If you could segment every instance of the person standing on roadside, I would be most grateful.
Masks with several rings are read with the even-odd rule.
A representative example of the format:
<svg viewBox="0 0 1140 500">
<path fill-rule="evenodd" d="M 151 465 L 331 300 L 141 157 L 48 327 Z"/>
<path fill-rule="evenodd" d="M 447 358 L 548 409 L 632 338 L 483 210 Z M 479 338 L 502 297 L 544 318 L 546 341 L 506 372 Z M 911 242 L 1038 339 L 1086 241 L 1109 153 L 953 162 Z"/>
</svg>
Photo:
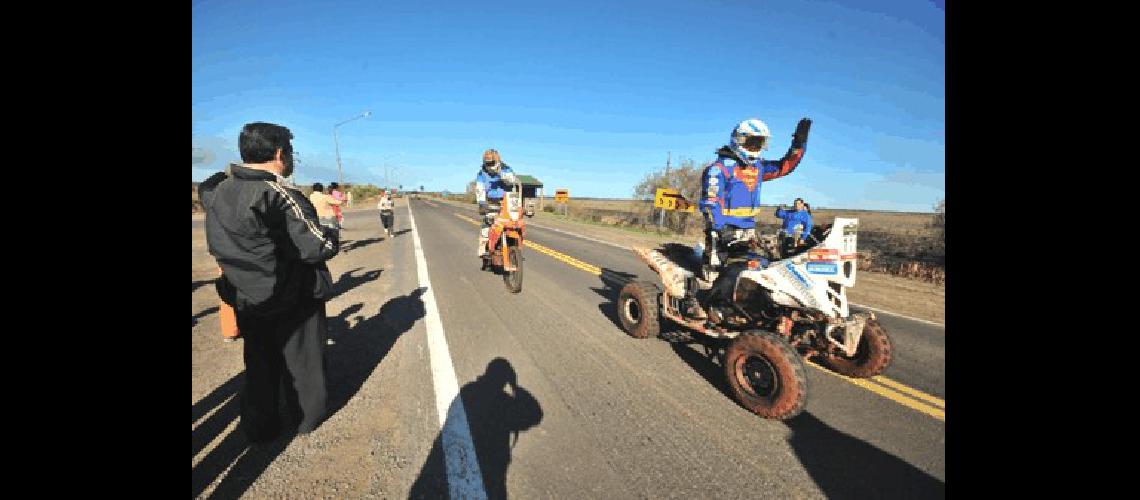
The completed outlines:
<svg viewBox="0 0 1140 500">
<path fill-rule="evenodd" d="M 341 202 L 324 193 L 324 186 L 320 183 L 314 183 L 312 186 L 312 191 L 309 196 L 309 200 L 314 207 L 318 216 L 320 224 L 335 230 L 340 230 L 337 223 L 335 209 Z"/>
<path fill-rule="evenodd" d="M 244 125 L 238 139 L 243 165 L 232 166 L 231 176 L 219 171 L 201 184 L 198 191 L 206 211 L 205 228 L 208 250 L 222 269 L 222 276 L 215 282 L 219 297 L 233 307 L 244 344 L 245 385 L 242 389 L 240 425 L 252 444 L 271 441 L 296 422 L 296 432 L 304 434 L 316 429 L 327 413 L 327 395 L 324 350 L 326 331 L 325 301 L 333 295 L 333 283 L 326 262 L 340 250 L 337 232 L 320 226 L 315 209 L 302 193 L 283 184 L 293 170 L 292 134 L 287 127 L 260 121 Z M 284 423 L 278 410 L 282 394 L 287 413 Z"/>
<path fill-rule="evenodd" d="M 345 201 L 345 195 L 339 190 L 339 186 L 337 182 L 331 182 L 329 185 L 330 196 L 339 203 L 333 205 L 333 210 L 335 214 L 337 229 L 343 229 L 342 224 L 343 222 L 342 205 Z"/>
</svg>

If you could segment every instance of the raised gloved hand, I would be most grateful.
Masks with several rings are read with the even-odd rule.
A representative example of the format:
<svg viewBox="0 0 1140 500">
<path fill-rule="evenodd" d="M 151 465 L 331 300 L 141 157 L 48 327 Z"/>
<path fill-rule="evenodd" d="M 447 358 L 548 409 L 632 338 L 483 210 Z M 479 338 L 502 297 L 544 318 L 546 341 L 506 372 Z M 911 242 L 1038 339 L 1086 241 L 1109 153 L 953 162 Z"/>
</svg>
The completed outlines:
<svg viewBox="0 0 1140 500">
<path fill-rule="evenodd" d="M 791 147 L 797 149 L 801 149 L 805 147 L 808 138 L 808 134 L 812 123 L 811 119 L 805 117 L 800 120 L 793 135 L 793 139 Z"/>
</svg>

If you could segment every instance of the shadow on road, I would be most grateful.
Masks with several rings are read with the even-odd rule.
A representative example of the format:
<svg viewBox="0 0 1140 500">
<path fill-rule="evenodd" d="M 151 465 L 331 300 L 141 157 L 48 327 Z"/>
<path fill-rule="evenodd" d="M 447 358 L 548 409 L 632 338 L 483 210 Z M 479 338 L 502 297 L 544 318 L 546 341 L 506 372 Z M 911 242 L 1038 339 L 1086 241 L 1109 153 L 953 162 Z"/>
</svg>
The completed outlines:
<svg viewBox="0 0 1140 500">
<path fill-rule="evenodd" d="M 392 236 L 395 237 L 402 235 L 411 231 L 411 229 L 401 229 L 403 230 L 394 231 Z"/>
<path fill-rule="evenodd" d="M 518 385 L 517 375 L 509 361 L 501 357 L 490 360 L 483 375 L 461 388 L 459 397 L 466 415 L 484 488 L 489 499 L 507 499 L 506 476 L 511 460 L 511 452 L 518 441 L 520 433 L 538 425 L 543 417 L 542 407 L 530 392 Z M 441 432 L 434 441 L 429 455 L 409 493 L 408 498 L 448 498 L 448 491 L 446 458 L 443 451 L 445 447 L 454 450 L 458 449 L 457 443 L 450 442 L 452 433 L 446 433 L 448 443 L 443 443 L 445 433 Z M 463 422 L 456 422 L 458 413 L 454 401 L 449 410 L 445 430 Z"/>
<path fill-rule="evenodd" d="M 406 295 L 394 298 L 384 304 L 374 316 L 366 319 L 359 315 L 354 317 L 355 322 L 350 325 L 349 318 L 363 308 L 362 303 L 350 306 L 328 321 L 331 336 L 337 341 L 326 349 L 326 376 L 328 391 L 328 409 L 325 419 L 340 410 L 360 388 L 390 350 L 399 336 L 410 329 L 416 321 L 424 316 L 424 307 L 420 297 L 427 289 L 419 288 Z M 193 496 L 197 497 L 217 478 L 225 475 L 210 497 L 236 498 L 241 496 L 266 469 L 287 447 L 296 435 L 294 422 L 283 426 L 287 431 L 273 441 L 251 447 L 244 432 L 236 426 L 192 470 Z M 244 385 L 244 372 L 233 377 L 192 406 L 193 420 L 197 424 L 192 431 L 193 457 L 197 455 L 234 423 L 238 421 L 240 414 L 240 396 L 238 387 Z M 288 400 L 282 396 L 282 406 Z"/>
<path fill-rule="evenodd" d="M 334 285 L 334 290 L 331 298 L 338 296 L 364 283 L 377 279 L 383 271 L 383 269 L 369 271 L 359 276 L 353 276 L 353 273 L 363 270 L 362 266 L 357 268 L 344 272 Z"/>
<path fill-rule="evenodd" d="M 804 468 L 827 497 L 833 499 L 886 498 L 913 499 L 945 497 L 945 483 L 902 460 L 864 441 L 837 430 L 821 421 L 809 412 L 805 412 L 784 423 L 793 431 L 789 442 Z"/>
<path fill-rule="evenodd" d="M 627 283 L 636 279 L 636 275 L 606 268 L 602 268 L 600 279 L 602 283 L 601 287 L 591 289 L 605 300 L 597 305 L 601 313 L 605 316 L 620 330 L 622 327 L 617 311 L 617 302 L 621 289 Z"/>
<path fill-rule="evenodd" d="M 217 280 L 213 279 L 210 279 L 208 280 L 204 280 L 192 281 L 192 292 L 195 291 L 203 285 L 212 284 Z"/>
<path fill-rule="evenodd" d="M 828 498 L 852 499 L 861 498 L 944 498 L 946 484 L 906 462 L 862 440 L 837 430 L 805 411 L 798 416 L 784 422 L 792 432 L 789 442 L 805 470 Z M 727 398 L 735 402 L 720 361 L 718 341 L 697 336 L 691 342 L 671 344 L 677 355 Z"/>
<path fill-rule="evenodd" d="M 362 304 L 356 304 L 347 308 L 335 317 L 329 318 L 329 336 L 336 342 L 327 349 L 327 372 L 329 417 L 340 410 L 359 390 L 390 350 L 400 335 L 410 330 L 414 323 L 425 315 L 425 308 L 421 298 L 427 288 L 420 287 L 405 295 L 393 298 L 383 305 L 376 314 L 366 319 L 361 315 L 354 315 L 362 309 Z"/>
<path fill-rule="evenodd" d="M 198 497 L 212 483 L 225 473 L 224 477 L 212 494 L 211 498 L 238 498 L 268 466 L 291 442 L 295 434 L 287 431 L 273 441 L 251 447 L 244 433 L 235 426 L 192 470 L 192 497 Z M 227 429 L 239 419 L 240 396 L 237 388 L 244 383 L 244 371 L 233 377 L 193 405 L 192 409 L 194 426 L 192 432 L 192 457 L 196 456 Z"/>
<path fill-rule="evenodd" d="M 200 319 L 211 314 L 218 312 L 221 306 L 213 306 L 202 311 L 192 316 L 192 326 L 196 324 L 198 321 Z"/>
<path fill-rule="evenodd" d="M 362 240 L 351 241 L 350 243 L 341 245 L 341 251 L 347 252 L 348 251 L 358 249 L 365 246 L 385 240 L 381 237 L 382 238 L 370 238 Z"/>
</svg>

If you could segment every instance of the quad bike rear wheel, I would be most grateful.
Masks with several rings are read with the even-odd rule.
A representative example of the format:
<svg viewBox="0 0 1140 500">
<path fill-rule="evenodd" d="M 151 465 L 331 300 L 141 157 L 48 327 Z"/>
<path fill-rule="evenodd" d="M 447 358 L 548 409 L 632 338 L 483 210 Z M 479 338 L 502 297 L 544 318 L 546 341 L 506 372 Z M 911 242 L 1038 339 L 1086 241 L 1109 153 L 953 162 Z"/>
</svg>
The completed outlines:
<svg viewBox="0 0 1140 500">
<path fill-rule="evenodd" d="M 869 319 L 866 323 L 854 356 L 850 357 L 836 354 L 822 355 L 823 362 L 834 371 L 843 375 L 855 378 L 869 378 L 881 374 L 890 364 L 892 357 L 892 342 L 884 329 L 880 326 L 876 320 Z"/>
<path fill-rule="evenodd" d="M 617 312 L 623 329 L 632 337 L 642 339 L 656 336 L 660 333 L 659 317 L 660 313 L 658 298 L 661 292 L 655 283 L 647 281 L 633 281 L 626 284 L 619 293 L 617 304 Z"/>
<path fill-rule="evenodd" d="M 516 271 L 504 271 L 503 276 L 504 282 L 511 293 L 519 293 L 522 287 L 523 269 L 521 254 L 517 246 L 511 246 L 504 250 L 508 251 L 509 260 L 515 267 Z"/>
<path fill-rule="evenodd" d="M 726 350 L 724 360 L 726 375 L 731 389 L 738 402 L 748 410 L 765 418 L 783 420 L 793 417 L 801 412 L 806 405 L 807 393 L 806 369 L 800 356 L 785 340 L 773 333 L 756 330 L 740 334 Z"/>
</svg>

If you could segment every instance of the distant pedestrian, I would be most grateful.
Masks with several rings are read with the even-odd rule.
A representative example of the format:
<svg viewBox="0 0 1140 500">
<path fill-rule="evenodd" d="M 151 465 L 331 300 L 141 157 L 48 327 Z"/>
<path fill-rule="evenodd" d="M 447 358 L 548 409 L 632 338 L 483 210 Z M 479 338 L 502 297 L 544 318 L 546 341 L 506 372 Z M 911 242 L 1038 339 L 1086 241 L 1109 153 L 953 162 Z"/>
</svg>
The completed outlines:
<svg viewBox="0 0 1140 500">
<path fill-rule="evenodd" d="M 342 203 L 335 204 L 333 208 L 335 215 L 338 229 L 342 229 L 343 219 L 342 207 L 341 206 L 345 201 L 344 193 L 339 190 L 339 186 L 337 182 L 331 182 L 329 185 L 330 194 L 333 199 Z"/>
<path fill-rule="evenodd" d="M 215 286 L 221 299 L 233 307 L 242 337 L 245 383 L 240 396 L 241 408 L 240 424 L 251 443 L 268 442 L 296 423 L 296 432 L 307 433 L 315 429 L 327 414 L 327 393 L 323 343 L 327 334 L 324 302 L 333 294 L 333 281 L 325 261 L 338 253 L 339 243 L 336 232 L 319 225 L 316 210 L 302 193 L 283 184 L 293 170 L 292 132 L 283 126 L 259 122 L 244 125 L 238 140 L 243 165 L 231 167 L 231 175 L 220 172 L 205 180 L 198 189 L 206 212 L 205 227 L 208 249 L 223 271 Z M 281 396 L 288 413 L 284 424 L 278 410 Z"/>
<path fill-rule="evenodd" d="M 392 228 L 394 221 L 394 206 L 392 201 L 387 192 L 383 190 L 381 190 L 377 207 L 380 212 L 382 225 L 387 235 L 391 238 L 392 232 Z"/>
</svg>

